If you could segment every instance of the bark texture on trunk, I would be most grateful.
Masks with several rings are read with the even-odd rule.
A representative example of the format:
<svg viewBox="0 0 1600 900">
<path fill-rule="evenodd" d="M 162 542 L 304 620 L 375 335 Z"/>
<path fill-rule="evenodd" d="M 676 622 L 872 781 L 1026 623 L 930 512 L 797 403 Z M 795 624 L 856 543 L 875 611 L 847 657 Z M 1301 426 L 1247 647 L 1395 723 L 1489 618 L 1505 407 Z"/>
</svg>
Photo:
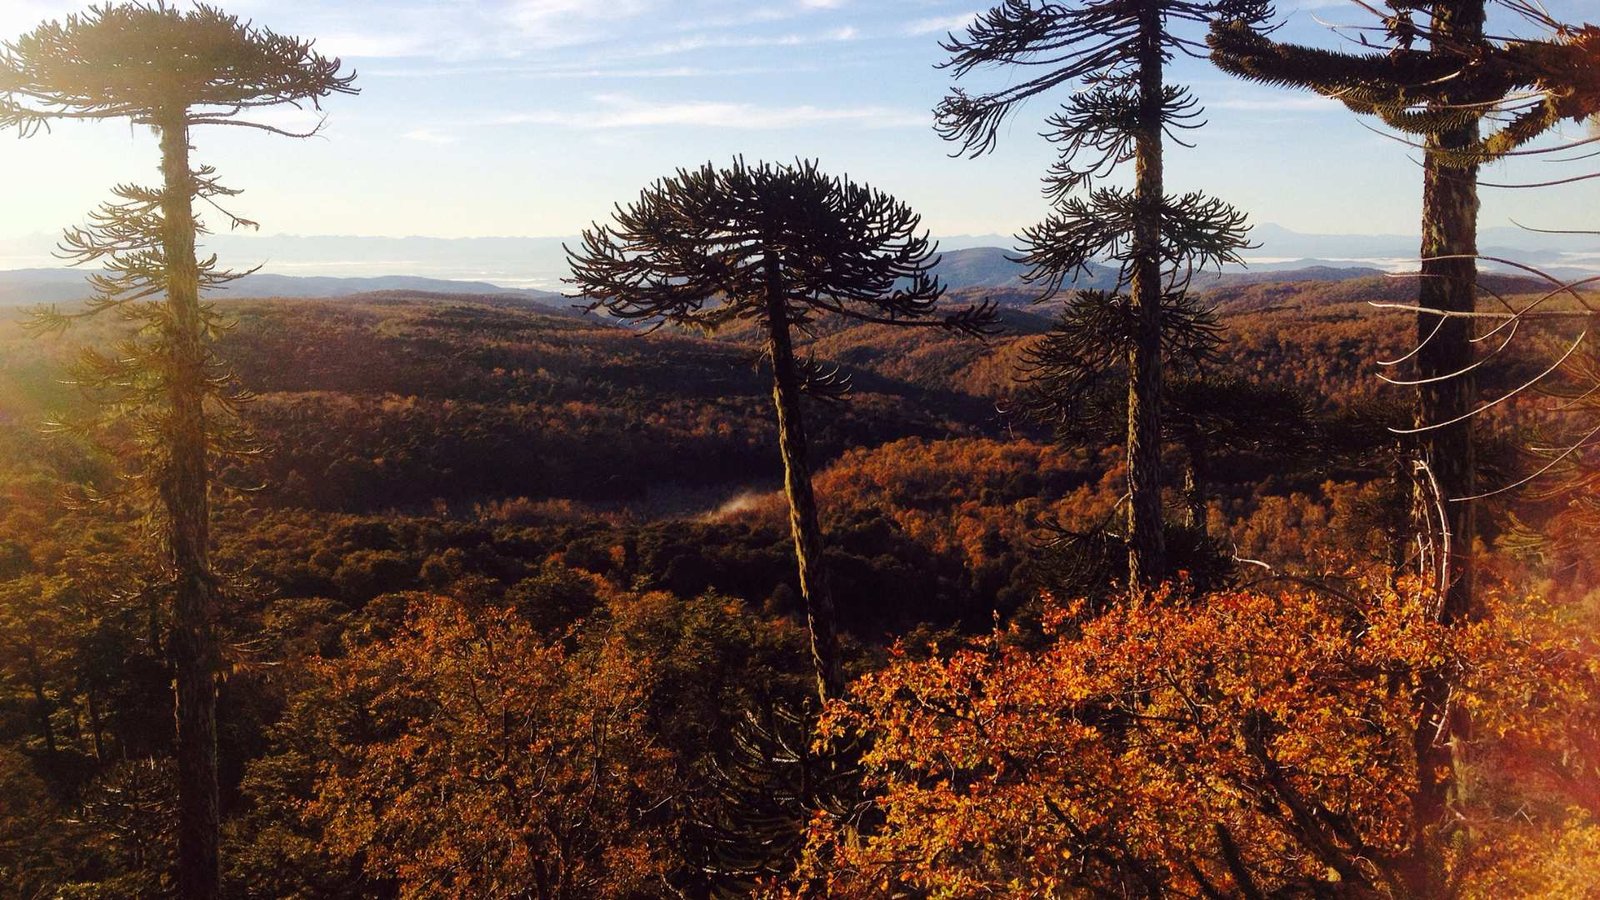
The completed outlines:
<svg viewBox="0 0 1600 900">
<path fill-rule="evenodd" d="M 1206 532 L 1208 524 L 1208 506 L 1206 492 L 1206 486 L 1209 481 L 1209 458 L 1201 440 L 1191 440 L 1187 447 L 1187 465 L 1184 471 L 1183 490 L 1186 508 L 1186 524 L 1188 528 L 1202 533 Z"/>
<path fill-rule="evenodd" d="M 103 730 L 94 691 L 90 690 L 86 692 L 87 711 L 92 735 L 92 740 L 96 761 L 103 765 L 107 759 L 102 736 Z"/>
<path fill-rule="evenodd" d="M 1137 333 L 1129 351 L 1127 460 L 1129 499 L 1128 525 L 1129 589 L 1138 593 L 1161 579 L 1165 564 L 1161 487 L 1161 297 L 1163 292 L 1160 261 L 1161 215 L 1163 195 L 1162 122 L 1163 59 L 1160 38 L 1163 25 L 1159 3 L 1146 0 L 1142 14 L 1142 45 L 1139 58 L 1140 112 L 1135 154 L 1135 201 L 1139 209 L 1132 238 L 1133 262 L 1130 288 L 1137 317 Z"/>
<path fill-rule="evenodd" d="M 31 678 L 36 718 L 48 753 L 53 758 L 58 750 L 52 720 L 54 705 L 47 696 L 44 686 L 44 677 L 39 665 L 37 658 L 31 658 Z"/>
<path fill-rule="evenodd" d="M 1447 166 L 1441 157 L 1448 151 L 1467 151 L 1479 141 L 1479 126 L 1472 124 L 1452 131 L 1429 136 L 1426 141 L 1419 306 L 1450 312 L 1473 311 L 1476 298 L 1476 232 L 1479 207 L 1476 185 L 1478 166 Z M 1475 359 L 1472 320 L 1421 314 L 1418 320 L 1418 378 L 1441 379 L 1420 385 L 1416 421 L 1421 427 L 1459 419 L 1473 409 L 1477 379 L 1467 370 Z M 1444 540 L 1438 544 L 1446 578 L 1442 616 L 1448 623 L 1467 617 L 1473 607 L 1474 579 L 1471 548 L 1475 530 L 1475 505 L 1470 502 L 1446 502 L 1443 524 L 1438 516 L 1439 504 L 1430 500 L 1418 505 L 1419 523 L 1430 523 L 1437 534 L 1442 523 Z M 1423 432 L 1421 454 L 1444 501 L 1475 494 L 1475 453 L 1471 422 L 1467 420 Z M 1457 12 L 1436 15 L 1436 28 L 1449 21 L 1451 31 L 1474 40 L 1482 34 L 1483 16 L 1480 3 L 1476 18 L 1468 15 L 1472 3 L 1463 3 Z"/>
<path fill-rule="evenodd" d="M 173 582 L 173 607 L 168 646 L 174 668 L 179 807 L 178 838 L 178 894 L 186 900 L 209 900 L 220 896 L 218 785 L 217 781 L 215 588 L 210 566 L 207 449 L 207 425 L 204 409 L 207 384 L 204 325 L 200 306 L 195 223 L 191 204 L 195 186 L 189 163 L 187 110 L 167 110 L 159 119 L 164 180 L 162 245 L 167 271 L 168 322 L 166 371 L 169 411 L 167 458 L 157 479 L 166 518 L 167 551 Z"/>
<path fill-rule="evenodd" d="M 1470 419 L 1422 433 L 1415 516 L 1417 526 L 1435 549 L 1424 576 L 1439 579 L 1439 620 L 1447 626 L 1467 622 L 1475 611 L 1472 545 L 1476 530 L 1474 504 L 1450 501 L 1475 494 L 1475 452 Z M 1419 306 L 1444 311 L 1472 311 L 1476 301 L 1477 166 L 1450 166 L 1445 160 L 1450 151 L 1468 151 L 1479 140 L 1479 125 L 1475 122 L 1426 138 Z M 1447 672 L 1427 673 L 1419 688 L 1415 749 L 1419 783 L 1413 802 L 1411 888 L 1417 897 L 1441 896 L 1446 888 L 1444 845 L 1454 828 L 1452 809 L 1460 799 L 1462 753 L 1470 731 L 1464 712 L 1450 706 L 1451 682 Z M 1426 382 L 1419 389 L 1416 420 L 1420 427 L 1462 419 L 1474 406 L 1477 382 L 1468 369 L 1474 359 L 1472 320 L 1418 315 L 1418 377 Z M 1440 38 L 1466 47 L 1482 41 L 1485 21 L 1484 0 L 1459 0 L 1435 4 L 1431 25 Z"/>
<path fill-rule="evenodd" d="M 800 589 L 805 608 L 819 697 L 824 700 L 839 696 L 843 689 L 835 610 L 826 574 L 822 537 L 807 455 L 807 443 L 800 406 L 800 382 L 795 363 L 783 282 L 777 257 L 767 258 L 767 303 L 768 349 L 773 371 L 773 397 L 790 515 L 789 520 L 796 557 Z"/>
</svg>

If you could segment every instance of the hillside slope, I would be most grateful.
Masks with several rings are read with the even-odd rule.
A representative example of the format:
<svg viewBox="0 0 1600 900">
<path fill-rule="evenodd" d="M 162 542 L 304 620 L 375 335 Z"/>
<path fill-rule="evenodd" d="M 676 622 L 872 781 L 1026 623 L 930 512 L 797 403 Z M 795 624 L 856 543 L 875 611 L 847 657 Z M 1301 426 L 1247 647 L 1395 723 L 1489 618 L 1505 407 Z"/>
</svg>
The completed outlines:
<svg viewBox="0 0 1600 900">
<path fill-rule="evenodd" d="M 567 309 L 555 311 L 513 296 L 458 296 L 390 291 L 339 300 L 226 300 L 219 305 L 237 324 L 222 337 L 218 351 L 258 400 L 246 409 L 266 453 L 234 463 L 230 481 L 262 487 L 253 503 L 349 512 L 448 508 L 457 513 L 518 498 L 669 515 L 703 512 L 746 490 L 772 490 L 780 473 L 766 376 L 761 368 L 758 335 L 748 324 L 711 339 L 664 330 L 646 334 Z M 821 320 L 808 329 L 803 350 L 849 374 L 856 390 L 843 402 L 810 402 L 808 426 L 818 471 L 847 451 L 907 439 L 1046 437 L 1006 414 L 1017 368 L 1036 336 L 1050 326 L 1049 307 L 1004 310 L 1001 333 L 984 341 L 934 330 Z M 1366 300 L 1399 298 L 1407 283 L 1383 278 L 1232 285 L 1211 292 L 1229 336 L 1220 370 L 1297 388 L 1324 410 L 1363 400 L 1404 401 L 1404 392 L 1375 378 L 1375 359 L 1402 355 L 1413 338 L 1414 324 L 1405 313 L 1374 310 Z M 59 415 L 82 416 L 84 405 L 60 374 L 78 346 L 110 344 L 116 326 L 103 320 L 53 338 L 26 338 L 15 323 L 0 328 L 0 417 L 20 440 L 43 441 L 34 426 Z"/>
</svg>

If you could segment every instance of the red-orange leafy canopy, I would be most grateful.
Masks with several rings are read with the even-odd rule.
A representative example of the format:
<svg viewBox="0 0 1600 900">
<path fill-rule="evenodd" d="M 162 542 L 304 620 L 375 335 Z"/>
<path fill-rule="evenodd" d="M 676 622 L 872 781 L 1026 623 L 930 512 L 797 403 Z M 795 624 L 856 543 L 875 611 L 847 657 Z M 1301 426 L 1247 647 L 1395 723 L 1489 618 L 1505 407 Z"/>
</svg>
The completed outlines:
<svg viewBox="0 0 1600 900">
<path fill-rule="evenodd" d="M 310 813 L 326 823 L 327 845 L 337 853 L 361 859 L 370 876 L 397 880 L 403 897 L 496 897 L 579 898 L 628 895 L 660 877 L 666 866 L 665 829 L 658 820 L 673 787 L 666 751 L 654 745 L 645 728 L 645 690 L 652 673 L 648 663 L 610 638 L 576 652 L 544 639 L 511 611 L 468 608 L 448 598 L 424 597 L 413 603 L 408 620 L 393 637 L 352 651 L 347 658 L 319 663 L 337 701 L 347 706 L 348 718 Z"/>
<path fill-rule="evenodd" d="M 1494 602 L 1482 623 L 1452 630 L 1434 624 L 1417 592 L 1380 589 L 1342 598 L 1296 589 L 1278 593 L 1237 590 L 1183 606 L 1171 600 L 1117 609 L 1081 626 L 1070 609 L 1057 613 L 1054 644 L 1039 652 L 1012 647 L 1003 634 L 942 658 L 918 662 L 903 654 L 882 672 L 860 680 L 831 713 L 831 728 L 863 732 L 875 742 L 865 760 L 883 824 L 861 835 L 819 818 L 801 875 L 833 896 L 1046 897 L 1069 896 L 1418 896 L 1413 861 L 1420 841 L 1443 853 L 1464 896 L 1559 896 L 1562 887 L 1600 876 L 1594 815 L 1600 811 L 1595 748 L 1599 666 L 1593 644 L 1569 638 L 1543 610 Z M 1477 730 L 1456 820 L 1420 835 L 1409 832 L 1411 798 L 1418 785 L 1415 690 L 1424 671 L 1447 666 Z"/>
</svg>

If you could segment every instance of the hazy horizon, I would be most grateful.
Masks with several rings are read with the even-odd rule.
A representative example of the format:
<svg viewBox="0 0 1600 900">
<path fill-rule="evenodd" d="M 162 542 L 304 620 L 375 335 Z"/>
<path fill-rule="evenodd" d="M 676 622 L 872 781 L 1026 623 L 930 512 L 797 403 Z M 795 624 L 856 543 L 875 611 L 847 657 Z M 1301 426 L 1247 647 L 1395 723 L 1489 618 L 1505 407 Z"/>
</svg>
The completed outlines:
<svg viewBox="0 0 1600 900">
<path fill-rule="evenodd" d="M 218 254 L 223 265 L 240 270 L 260 266 L 261 274 L 305 278 L 376 278 L 393 276 L 487 283 L 503 288 L 560 291 L 567 272 L 562 245 L 576 242 L 576 235 L 472 237 L 262 234 L 235 232 L 202 237 L 203 249 Z M 1401 272 L 1415 270 L 1417 235 L 1302 233 L 1274 223 L 1259 223 L 1253 231 L 1258 246 L 1243 253 L 1247 266 L 1226 266 L 1226 271 L 1292 269 L 1306 263 Z M 1483 231 L 1481 246 L 1486 255 L 1502 255 L 1564 275 L 1600 272 L 1600 235 L 1543 234 L 1515 228 L 1491 227 Z M 71 268 L 52 253 L 58 237 L 41 233 L 20 238 L 0 239 L 0 271 Z M 974 249 L 1012 249 L 1013 238 L 998 234 L 934 236 L 942 253 Z"/>
</svg>

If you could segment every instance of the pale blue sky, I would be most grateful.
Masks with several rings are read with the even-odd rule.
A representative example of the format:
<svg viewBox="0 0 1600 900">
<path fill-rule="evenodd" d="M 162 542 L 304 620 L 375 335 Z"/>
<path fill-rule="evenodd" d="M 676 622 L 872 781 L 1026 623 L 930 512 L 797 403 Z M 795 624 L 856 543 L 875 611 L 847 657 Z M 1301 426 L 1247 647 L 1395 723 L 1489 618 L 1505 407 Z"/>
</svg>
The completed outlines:
<svg viewBox="0 0 1600 900">
<path fill-rule="evenodd" d="M 996 152 L 978 160 L 954 159 L 932 130 L 930 110 L 950 84 L 936 40 L 986 4 L 945 0 L 485 0 L 223 0 L 221 6 L 281 32 L 318 37 L 319 48 L 359 70 L 362 95 L 330 101 L 326 131 L 312 141 L 292 141 L 242 129 L 210 128 L 196 132 L 197 159 L 218 166 L 228 183 L 247 191 L 235 204 L 268 233 L 463 236 L 573 234 L 657 176 L 710 159 L 811 157 L 909 201 L 937 235 L 1009 234 L 1045 213 L 1037 182 L 1052 153 L 1036 131 L 1055 103 L 1043 97 L 1014 118 Z M 1210 126 L 1198 134 L 1199 149 L 1170 151 L 1169 183 L 1173 189 L 1205 189 L 1247 210 L 1253 218 L 1307 232 L 1414 233 L 1420 194 L 1413 152 L 1368 130 L 1340 106 L 1311 96 L 1245 85 L 1199 63 L 1184 61 L 1176 72 L 1208 107 Z M 0 238 L 49 233 L 80 220 L 118 180 L 152 181 L 156 151 L 149 136 L 114 123 L 71 124 L 27 141 L 0 140 Z M 1485 225 L 1504 224 L 1509 217 L 1548 227 L 1600 227 L 1600 181 L 1551 190 L 1486 193 Z M 1337 41 L 1319 21 L 1365 23 L 1370 19 L 1344 0 L 1290 0 L 1279 4 L 1292 40 Z M 0 0 L 0 34 L 9 37 L 83 5 L 63 0 Z M 1537 180 L 1584 170 L 1528 161 L 1490 171 L 1492 180 Z M 1600 17 L 1593 0 L 1565 0 L 1550 7 L 1567 18 Z M 1005 72 L 979 72 L 964 81 L 975 89 L 1002 83 Z M 305 119 L 286 113 L 272 121 L 294 125 Z"/>
</svg>

